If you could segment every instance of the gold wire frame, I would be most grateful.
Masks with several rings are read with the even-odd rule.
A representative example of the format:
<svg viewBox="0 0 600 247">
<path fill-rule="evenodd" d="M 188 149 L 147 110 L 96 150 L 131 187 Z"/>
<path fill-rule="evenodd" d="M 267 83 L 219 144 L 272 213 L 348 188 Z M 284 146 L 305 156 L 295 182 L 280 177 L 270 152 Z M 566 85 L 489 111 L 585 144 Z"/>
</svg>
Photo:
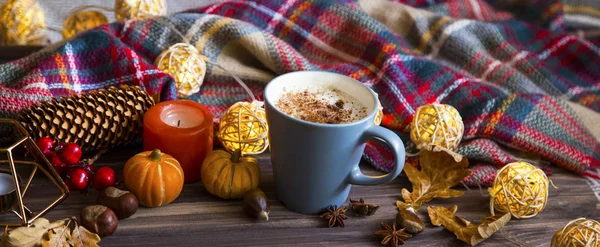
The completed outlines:
<svg viewBox="0 0 600 247">
<path fill-rule="evenodd" d="M 8 163 L 15 187 L 17 203 L 17 211 L 14 207 L 10 210 L 21 220 L 21 223 L 12 223 L 0 222 L 1 226 L 15 227 L 18 226 L 29 226 L 33 221 L 42 216 L 55 207 L 67 198 L 69 193 L 68 188 L 39 148 L 23 127 L 16 121 L 12 119 L 0 118 L 0 124 L 12 124 L 20 135 L 20 139 L 7 148 L 0 148 L 0 153 L 7 153 L 7 160 L 0 160 L 0 164 L 4 164 Z M 44 209 L 37 213 L 30 210 L 24 203 L 23 199 L 37 171 L 38 169 L 45 174 L 60 191 L 61 195 Z M 34 161 L 30 161 L 14 160 L 12 151 L 20 145 L 24 145 L 29 152 L 32 152 L 33 156 L 41 159 L 44 164 L 40 164 Z M 33 169 L 30 175 L 27 179 L 23 188 L 20 187 L 21 183 L 16 169 L 16 165 L 32 165 Z"/>
</svg>

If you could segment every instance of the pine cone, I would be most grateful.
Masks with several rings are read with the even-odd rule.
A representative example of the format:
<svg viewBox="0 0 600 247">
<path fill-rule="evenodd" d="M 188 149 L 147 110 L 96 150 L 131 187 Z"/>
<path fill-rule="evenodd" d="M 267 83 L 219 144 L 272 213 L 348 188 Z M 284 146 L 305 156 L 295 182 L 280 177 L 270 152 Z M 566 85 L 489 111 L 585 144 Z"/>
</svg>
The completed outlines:
<svg viewBox="0 0 600 247">
<path fill-rule="evenodd" d="M 137 86 L 127 86 L 123 85 L 118 88 L 112 87 L 78 95 L 63 97 L 59 100 L 55 99 L 38 103 L 20 111 L 18 115 L 18 120 L 27 130 L 34 139 L 46 136 L 57 139 L 63 142 L 73 142 L 79 144 L 83 150 L 101 150 L 129 143 L 142 134 L 143 125 L 143 115 L 154 104 L 154 100 L 144 90 Z"/>
</svg>

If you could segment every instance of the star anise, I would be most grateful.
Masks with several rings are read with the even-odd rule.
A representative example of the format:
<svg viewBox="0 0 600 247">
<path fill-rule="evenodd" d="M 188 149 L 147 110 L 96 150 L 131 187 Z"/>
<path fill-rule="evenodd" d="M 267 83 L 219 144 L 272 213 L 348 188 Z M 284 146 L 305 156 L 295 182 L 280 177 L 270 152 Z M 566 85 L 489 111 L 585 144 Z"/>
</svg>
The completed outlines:
<svg viewBox="0 0 600 247">
<path fill-rule="evenodd" d="M 366 216 L 370 216 L 374 214 L 377 210 L 380 207 L 374 204 L 369 204 L 365 203 L 363 198 L 361 198 L 357 201 L 350 199 L 350 207 L 355 214 L 356 215 Z"/>
<path fill-rule="evenodd" d="M 396 225 L 394 224 L 391 226 L 387 224 L 383 223 L 381 223 L 382 228 L 384 228 L 384 230 L 380 230 L 375 233 L 378 236 L 382 238 L 381 244 L 387 246 L 387 245 L 392 246 L 394 246 L 403 245 L 408 238 L 412 237 L 412 235 L 405 232 L 405 229 L 396 229 Z"/>
<path fill-rule="evenodd" d="M 328 220 L 328 227 L 332 227 L 338 226 L 345 227 L 344 220 L 349 218 L 346 215 L 347 207 L 345 206 L 338 208 L 334 205 L 330 205 L 326 212 L 320 215 L 320 217 L 326 220 Z"/>
</svg>

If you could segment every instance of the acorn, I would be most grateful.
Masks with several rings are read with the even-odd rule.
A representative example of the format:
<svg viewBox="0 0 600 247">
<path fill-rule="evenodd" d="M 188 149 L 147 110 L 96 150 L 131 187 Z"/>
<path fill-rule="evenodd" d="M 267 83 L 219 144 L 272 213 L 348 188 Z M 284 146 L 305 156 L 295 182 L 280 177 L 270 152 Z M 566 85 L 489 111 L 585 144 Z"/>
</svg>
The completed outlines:
<svg viewBox="0 0 600 247">
<path fill-rule="evenodd" d="M 255 188 L 247 193 L 244 197 L 243 204 L 244 210 L 248 216 L 262 220 L 268 221 L 269 217 L 270 209 L 270 205 L 267 198 L 265 194 L 261 189 Z"/>
</svg>

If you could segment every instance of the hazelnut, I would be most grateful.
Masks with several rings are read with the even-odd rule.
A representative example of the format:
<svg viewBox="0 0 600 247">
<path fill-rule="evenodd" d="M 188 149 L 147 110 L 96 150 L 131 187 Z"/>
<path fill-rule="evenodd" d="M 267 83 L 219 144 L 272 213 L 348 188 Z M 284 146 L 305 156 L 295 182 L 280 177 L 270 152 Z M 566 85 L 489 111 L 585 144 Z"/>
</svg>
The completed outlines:
<svg viewBox="0 0 600 247">
<path fill-rule="evenodd" d="M 116 215 L 120 219 L 124 219 L 129 217 L 135 213 L 138 209 L 139 203 L 135 195 L 127 191 L 120 190 L 114 187 L 108 187 L 99 194 L 97 199 L 97 203 L 101 205 L 105 206 L 111 209 Z"/>
<path fill-rule="evenodd" d="M 403 208 L 398 208 L 398 213 L 396 217 L 396 225 L 397 223 L 400 228 L 405 228 L 405 230 L 409 233 L 413 234 L 417 234 L 423 231 L 424 229 L 424 224 L 422 220 L 420 219 L 412 208 L 405 209 Z"/>
<path fill-rule="evenodd" d="M 110 235 L 116 230 L 118 225 L 118 221 L 117 217 L 111 209 L 105 206 L 99 205 L 95 205 L 91 206 L 88 206 L 83 209 L 81 213 L 81 217 L 80 221 L 81 225 L 90 231 L 96 233 L 101 237 Z"/>
<path fill-rule="evenodd" d="M 244 196 L 243 203 L 243 207 L 245 211 L 249 216 L 263 220 L 268 221 L 269 217 L 270 209 L 270 205 L 266 196 L 262 190 L 255 188 L 249 192 Z"/>
</svg>

